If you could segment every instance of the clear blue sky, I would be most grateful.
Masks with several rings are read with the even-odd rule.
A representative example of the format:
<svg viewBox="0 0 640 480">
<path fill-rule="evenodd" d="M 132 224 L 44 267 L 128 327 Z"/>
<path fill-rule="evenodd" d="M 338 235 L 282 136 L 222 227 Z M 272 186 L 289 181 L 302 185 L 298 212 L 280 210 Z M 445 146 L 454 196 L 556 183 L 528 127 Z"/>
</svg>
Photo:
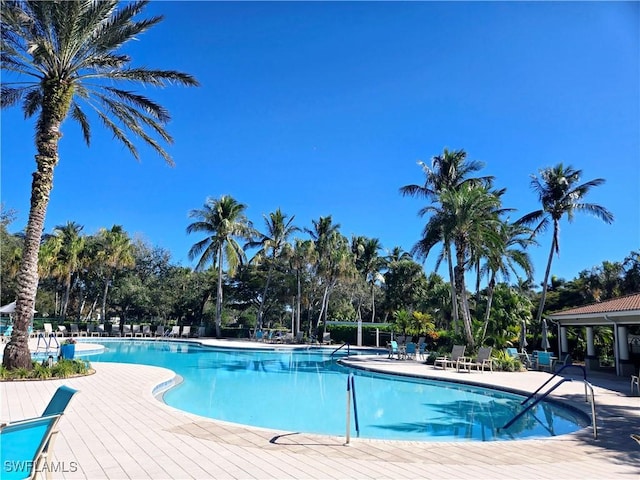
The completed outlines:
<svg viewBox="0 0 640 480">
<path fill-rule="evenodd" d="M 262 216 L 280 207 L 301 227 L 311 227 L 311 220 L 331 214 L 347 237 L 353 234 L 379 238 L 384 247 L 412 249 L 425 222 L 415 214 L 425 201 L 400 196 L 398 188 L 425 179 L 416 162 L 441 153 L 443 148 L 467 150 L 470 158 L 486 162 L 484 174 L 495 175 L 498 187 L 506 187 L 505 206 L 515 208 L 513 219 L 540 207 L 530 185 L 530 175 L 562 161 L 584 171 L 584 181 L 603 176 L 607 184 L 594 189 L 588 200 L 608 207 L 616 217 L 612 226 L 584 214 L 561 226 L 560 257 L 554 260 L 553 273 L 567 280 L 605 260 L 619 260 L 640 247 L 640 3 L 504 2 L 276 3 L 152 2 L 146 14 L 164 14 L 166 19 L 127 48 L 137 65 L 190 72 L 203 84 L 200 88 L 146 89 L 144 93 L 169 108 L 173 118 L 169 128 L 176 142 L 169 150 L 177 165 L 172 169 L 153 153 L 141 147 L 142 161 L 138 163 L 94 120 L 92 148 L 84 146 L 78 127 L 70 121 L 65 122 L 45 231 L 71 220 L 80 223 L 88 235 L 120 223 L 130 234 L 171 251 L 174 262 L 190 266 L 186 252 L 202 237 L 185 233 L 190 209 L 201 208 L 207 198 L 228 194 L 248 205 L 247 215 L 262 229 Z M 34 164 L 33 125 L 16 108 L 2 111 L 2 203 L 19 214 L 9 231 L 22 231 L 27 221 L 31 176 Z M 542 279 L 550 245 L 548 233 L 532 251 L 538 282 Z"/>
</svg>

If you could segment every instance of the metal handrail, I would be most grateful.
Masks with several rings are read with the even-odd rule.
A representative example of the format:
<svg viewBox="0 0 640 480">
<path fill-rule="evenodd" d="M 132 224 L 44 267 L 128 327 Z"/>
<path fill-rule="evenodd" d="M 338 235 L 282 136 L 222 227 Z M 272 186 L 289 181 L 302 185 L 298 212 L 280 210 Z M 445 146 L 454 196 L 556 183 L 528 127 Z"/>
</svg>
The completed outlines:
<svg viewBox="0 0 640 480">
<path fill-rule="evenodd" d="M 580 368 L 583 373 L 583 379 L 586 383 L 587 379 L 586 371 L 584 367 L 580 365 L 575 365 L 565 365 L 556 372 L 545 382 L 534 392 L 530 394 L 527 398 L 520 403 L 523 405 L 536 395 L 560 373 L 567 368 L 571 367 Z M 585 388 L 585 398 L 586 396 L 586 386 Z"/>
<path fill-rule="evenodd" d="M 508 422 L 501 428 L 497 430 L 503 430 L 508 428 L 516 421 L 520 418 L 527 412 L 543 400 L 553 391 L 557 388 L 563 383 L 573 381 L 570 379 L 563 378 L 555 385 L 541 396 L 525 407 L 522 411 L 517 414 Z M 520 404 L 522 405 L 529 399 L 532 397 L 530 396 L 524 401 Z M 545 385 L 549 382 L 547 381 Z"/>
<path fill-rule="evenodd" d="M 332 352 L 330 355 L 331 358 L 333 358 L 333 355 L 341 349 L 345 347 L 346 345 L 347 349 L 347 355 L 350 355 L 350 343 L 346 342 L 348 343 L 344 343 L 333 351 Z"/>
<path fill-rule="evenodd" d="M 53 352 L 50 351 L 51 347 L 51 341 L 53 340 L 56 344 L 56 352 L 59 347 L 60 346 L 58 341 L 54 334 L 52 332 L 49 336 L 49 340 L 47 342 L 47 340 L 43 333 L 39 333 L 38 336 L 38 340 L 36 348 L 36 352 L 38 352 L 40 348 L 40 342 L 42 341 L 44 344 L 45 353 L 48 354 Z"/>
<path fill-rule="evenodd" d="M 357 406 L 357 402 L 355 386 L 355 382 L 353 373 L 349 373 L 347 380 L 347 389 L 346 393 L 347 397 L 346 402 L 346 440 L 345 445 L 349 445 L 350 441 L 350 429 L 351 425 L 350 416 L 351 409 L 350 407 L 352 399 L 353 405 L 355 425 L 357 437 L 359 437 L 359 424 Z"/>
</svg>

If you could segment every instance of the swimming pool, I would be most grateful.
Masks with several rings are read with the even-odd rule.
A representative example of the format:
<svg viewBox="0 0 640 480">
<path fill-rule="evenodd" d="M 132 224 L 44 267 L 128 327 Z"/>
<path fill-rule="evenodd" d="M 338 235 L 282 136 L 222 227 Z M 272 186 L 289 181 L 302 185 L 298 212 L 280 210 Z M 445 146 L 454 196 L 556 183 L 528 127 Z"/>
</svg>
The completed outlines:
<svg viewBox="0 0 640 480">
<path fill-rule="evenodd" d="M 158 341 L 99 341 L 106 347 L 104 353 L 94 356 L 91 360 L 154 365 L 169 368 L 185 380 L 164 394 L 164 401 L 173 407 L 210 418 L 260 427 L 289 431 L 335 435 L 344 435 L 346 412 L 346 384 L 349 372 L 355 374 L 361 437 L 394 440 L 431 441 L 488 441 L 546 437 L 574 432 L 588 425 L 590 420 L 578 412 L 555 403 L 543 402 L 507 430 L 499 429 L 522 409 L 520 402 L 524 397 L 506 392 L 447 382 L 395 376 L 350 369 L 340 365 L 329 355 L 333 349 L 304 348 L 300 349 L 261 350 L 204 347 L 194 343 Z"/>
</svg>

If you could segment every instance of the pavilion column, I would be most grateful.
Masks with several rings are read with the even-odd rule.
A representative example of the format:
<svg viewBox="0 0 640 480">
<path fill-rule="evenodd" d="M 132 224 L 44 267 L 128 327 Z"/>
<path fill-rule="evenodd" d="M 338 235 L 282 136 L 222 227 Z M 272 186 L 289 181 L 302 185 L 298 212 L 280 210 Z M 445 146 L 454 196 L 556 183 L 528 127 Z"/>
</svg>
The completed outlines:
<svg viewBox="0 0 640 480">
<path fill-rule="evenodd" d="M 618 358 L 616 358 L 617 369 L 617 374 L 621 376 L 629 376 L 636 373 L 634 365 L 630 358 L 628 339 L 628 327 L 625 325 L 616 325 L 617 333 L 616 339 L 617 343 L 617 352 Z"/>
<path fill-rule="evenodd" d="M 564 326 L 559 326 L 560 342 L 560 346 L 561 350 L 559 353 L 559 358 L 562 358 L 564 355 L 569 353 L 568 339 L 567 336 L 567 328 Z"/>
<path fill-rule="evenodd" d="M 599 362 L 596 353 L 594 341 L 594 326 L 585 326 L 586 334 L 586 342 L 587 350 L 585 360 L 585 366 L 588 371 L 597 370 L 599 366 Z"/>
</svg>

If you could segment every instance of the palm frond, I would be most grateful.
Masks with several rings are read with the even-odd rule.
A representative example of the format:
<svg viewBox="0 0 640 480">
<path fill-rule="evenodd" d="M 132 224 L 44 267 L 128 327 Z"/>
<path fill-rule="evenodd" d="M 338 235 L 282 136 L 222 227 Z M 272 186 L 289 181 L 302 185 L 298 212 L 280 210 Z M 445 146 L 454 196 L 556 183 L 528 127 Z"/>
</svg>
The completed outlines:
<svg viewBox="0 0 640 480">
<path fill-rule="evenodd" d="M 105 126 L 113 133 L 114 137 L 121 141 L 127 148 L 129 150 L 136 160 L 139 160 L 139 155 L 137 150 L 135 146 L 127 137 L 122 130 L 109 119 L 105 114 L 98 110 L 96 110 L 99 117 L 102 121 Z"/>
<path fill-rule="evenodd" d="M 0 108 L 10 107 L 18 103 L 22 98 L 25 93 L 26 88 L 18 88 L 8 87 L 3 84 L 0 88 Z"/>
<path fill-rule="evenodd" d="M 85 142 L 89 147 L 90 143 L 91 134 L 90 127 L 87 117 L 76 102 L 74 102 L 71 107 L 71 117 L 78 122 L 81 128 Z"/>
<path fill-rule="evenodd" d="M 167 110 L 163 107 L 144 96 L 137 94 L 133 92 L 111 87 L 103 87 L 115 96 L 125 101 L 130 104 L 142 109 L 150 115 L 157 119 L 162 123 L 166 123 L 170 120 L 170 116 Z"/>
<path fill-rule="evenodd" d="M 164 86 L 167 84 L 176 83 L 188 86 L 199 86 L 199 82 L 191 75 L 172 70 L 150 70 L 143 68 L 131 68 L 122 70 L 110 72 L 101 76 L 112 79 L 133 81 L 147 83 L 156 86 Z"/>
<path fill-rule="evenodd" d="M 33 88 L 24 96 L 23 109 L 25 118 L 29 118 L 35 114 L 41 107 L 42 103 L 42 93 L 40 89 Z"/>
</svg>

